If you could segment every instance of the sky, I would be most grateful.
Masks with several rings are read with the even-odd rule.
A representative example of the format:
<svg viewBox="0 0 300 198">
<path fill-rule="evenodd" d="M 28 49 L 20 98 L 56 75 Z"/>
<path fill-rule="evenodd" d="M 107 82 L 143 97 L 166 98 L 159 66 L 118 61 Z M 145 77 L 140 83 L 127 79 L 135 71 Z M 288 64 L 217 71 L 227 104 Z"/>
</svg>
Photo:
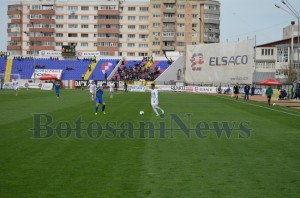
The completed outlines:
<svg viewBox="0 0 300 198">
<path fill-rule="evenodd" d="M 283 10 L 275 7 L 274 5 L 277 4 L 286 10 L 289 10 L 285 5 L 281 3 L 281 0 L 218 0 L 221 4 L 221 17 L 220 21 L 221 25 L 220 30 L 220 38 L 221 42 L 235 42 L 241 40 L 252 39 L 256 36 L 256 42 L 258 45 L 282 39 L 283 28 L 290 25 L 291 21 L 295 21 L 297 25 L 297 19 L 287 13 Z M 0 9 L 0 51 L 6 51 L 7 39 L 7 4 L 8 0 L 0 0 L 1 4 Z M 288 0 L 293 7 L 300 13 L 300 0 Z"/>
</svg>

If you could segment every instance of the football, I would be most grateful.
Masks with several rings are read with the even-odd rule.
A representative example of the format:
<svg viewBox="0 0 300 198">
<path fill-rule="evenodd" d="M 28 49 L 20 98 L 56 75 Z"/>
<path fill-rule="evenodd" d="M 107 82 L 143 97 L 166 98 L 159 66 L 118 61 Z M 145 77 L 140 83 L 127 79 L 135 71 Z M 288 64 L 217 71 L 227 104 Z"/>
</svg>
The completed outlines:
<svg viewBox="0 0 300 198">
<path fill-rule="evenodd" d="M 144 111 L 140 111 L 140 113 L 139 111 L 140 115 L 144 115 Z"/>
<path fill-rule="evenodd" d="M 273 106 L 277 105 L 275 104 L 277 103 L 273 103 Z"/>
</svg>

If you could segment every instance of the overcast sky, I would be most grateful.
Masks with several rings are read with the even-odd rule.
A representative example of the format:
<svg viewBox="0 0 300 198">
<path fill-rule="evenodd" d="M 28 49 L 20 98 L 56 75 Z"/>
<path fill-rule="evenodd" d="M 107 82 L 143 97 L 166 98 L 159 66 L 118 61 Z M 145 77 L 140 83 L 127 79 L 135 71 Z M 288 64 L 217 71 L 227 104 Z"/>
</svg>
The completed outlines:
<svg viewBox="0 0 300 198">
<path fill-rule="evenodd" d="M 298 21 L 295 17 L 291 16 L 283 10 L 279 9 L 274 6 L 276 4 L 287 10 L 289 9 L 283 5 L 280 0 L 219 0 L 221 3 L 221 42 L 229 42 L 254 38 L 256 34 L 257 44 L 262 44 L 282 39 L 282 29 L 290 24 L 291 20 Z M 0 0 L 1 4 L 0 9 L 0 22 L 1 26 L 0 31 L 0 50 L 6 51 L 7 37 L 7 0 Z M 300 14 L 300 0 L 288 0 L 293 6 Z"/>
</svg>

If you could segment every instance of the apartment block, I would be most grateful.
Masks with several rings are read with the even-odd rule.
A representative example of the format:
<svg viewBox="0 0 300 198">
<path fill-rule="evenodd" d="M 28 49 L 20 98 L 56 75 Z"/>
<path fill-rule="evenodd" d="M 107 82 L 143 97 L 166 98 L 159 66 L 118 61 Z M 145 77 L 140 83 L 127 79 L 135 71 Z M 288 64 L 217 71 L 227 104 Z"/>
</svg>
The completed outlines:
<svg viewBox="0 0 300 198">
<path fill-rule="evenodd" d="M 8 5 L 8 27 L 7 25 L 8 39 L 7 50 L 12 55 L 38 55 L 40 51 L 61 51 L 62 45 L 71 45 L 76 46 L 76 52 L 99 52 L 103 56 L 139 56 L 162 55 L 169 51 L 185 52 L 185 46 L 190 44 L 195 45 L 199 43 L 212 43 L 219 42 L 220 28 L 220 4 L 218 1 L 206 0 L 151 0 L 147 2 L 138 2 L 114 0 L 90 0 L 86 1 L 80 0 L 25 0 L 23 1 L 10 1 Z"/>
</svg>

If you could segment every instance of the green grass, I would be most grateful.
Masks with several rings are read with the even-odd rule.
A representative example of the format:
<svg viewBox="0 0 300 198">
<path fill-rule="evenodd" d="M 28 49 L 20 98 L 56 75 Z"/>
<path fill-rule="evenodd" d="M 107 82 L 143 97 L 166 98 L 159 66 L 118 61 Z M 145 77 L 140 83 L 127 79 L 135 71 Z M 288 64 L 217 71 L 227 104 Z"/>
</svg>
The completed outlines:
<svg viewBox="0 0 300 198">
<path fill-rule="evenodd" d="M 202 95 L 181 93 L 160 93 L 160 105 L 166 112 L 165 118 L 155 117 L 150 105 L 150 93 L 117 93 L 112 100 L 105 94 L 105 99 L 107 104 L 106 115 L 94 115 L 94 103 L 90 101 L 88 91 L 74 90 L 62 90 L 61 98 L 57 99 L 52 91 L 22 90 L 16 98 L 12 90 L 0 90 L 0 198 L 27 197 L 31 198 L 38 197 L 149 197 L 157 198 L 192 197 L 300 197 L 300 149 L 299 145 L 300 135 L 300 111 L 278 106 L 267 107 L 266 103 L 237 101 L 223 96 Z M 84 130 L 80 131 L 82 137 L 78 138 L 73 130 L 68 138 L 60 138 L 55 134 L 48 138 L 34 138 L 34 114 L 46 114 L 52 117 L 53 121 L 50 127 L 55 128 L 59 122 L 69 122 L 73 128 L 77 119 L 81 119 L 83 127 L 87 127 L 90 122 L 99 122 L 103 128 L 111 120 L 110 126 L 124 127 L 128 129 L 128 122 L 132 123 L 134 128 L 138 128 L 140 122 L 151 122 L 158 128 L 160 122 L 168 128 L 173 122 L 173 127 L 180 128 L 171 115 L 177 115 L 187 127 L 188 119 L 186 114 L 190 114 L 190 137 L 185 136 L 184 131 L 166 132 L 166 138 L 160 138 L 158 130 L 153 139 L 146 134 L 145 138 L 140 138 L 140 130 L 135 130 L 133 139 L 128 137 L 128 132 L 123 139 L 118 130 L 113 138 L 112 133 L 104 130 L 99 138 L 91 138 Z M 234 123 L 247 122 L 252 130 L 250 138 L 240 138 L 235 131 L 229 139 L 224 132 L 219 139 L 214 132 L 205 131 L 207 138 L 199 138 L 194 131 L 196 124 L 206 122 L 211 129 L 214 121 Z M 144 116 L 139 115 L 140 110 L 146 111 Z"/>
</svg>

